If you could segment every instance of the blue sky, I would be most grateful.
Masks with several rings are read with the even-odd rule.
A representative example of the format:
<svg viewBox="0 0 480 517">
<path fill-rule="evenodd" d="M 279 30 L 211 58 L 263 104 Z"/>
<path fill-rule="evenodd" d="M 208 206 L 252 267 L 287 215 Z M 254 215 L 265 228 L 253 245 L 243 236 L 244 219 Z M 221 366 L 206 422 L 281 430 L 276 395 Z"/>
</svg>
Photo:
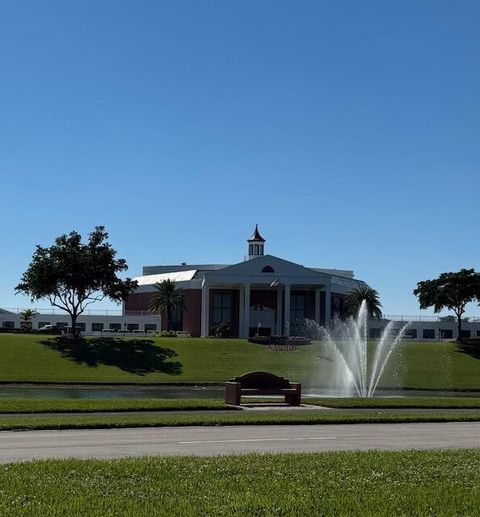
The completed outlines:
<svg viewBox="0 0 480 517">
<path fill-rule="evenodd" d="M 0 215 L 3 231 L 0 259 L 0 307 L 28 306 L 28 300 L 13 293 L 37 243 L 48 246 L 56 236 L 74 229 L 86 234 L 97 224 L 106 225 L 112 243 L 128 261 L 131 275 L 140 274 L 142 265 L 194 262 L 233 263 L 242 260 L 254 224 L 258 222 L 270 253 L 305 265 L 354 269 L 357 276 L 378 289 L 387 314 L 418 314 L 418 304 L 412 293 L 417 281 L 465 267 L 479 268 L 480 60 L 480 4 L 475 1 L 245 1 L 42 1 L 4 0 L 0 6 Z"/>
</svg>

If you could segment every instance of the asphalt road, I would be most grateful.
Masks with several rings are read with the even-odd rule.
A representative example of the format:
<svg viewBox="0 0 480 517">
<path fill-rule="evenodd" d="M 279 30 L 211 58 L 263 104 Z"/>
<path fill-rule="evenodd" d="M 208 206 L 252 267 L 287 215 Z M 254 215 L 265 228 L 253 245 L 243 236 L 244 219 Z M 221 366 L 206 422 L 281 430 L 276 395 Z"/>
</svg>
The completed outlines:
<svg viewBox="0 0 480 517">
<path fill-rule="evenodd" d="M 316 425 L 304 425 L 187 427 L 85 430 L 0 432 L 0 463 L 51 458 L 117 458 L 130 456 L 239 454 L 253 452 L 320 452 L 325 451 L 385 449 L 383 450 L 480 447 L 480 422 L 459 423 L 370 424 Z"/>
</svg>

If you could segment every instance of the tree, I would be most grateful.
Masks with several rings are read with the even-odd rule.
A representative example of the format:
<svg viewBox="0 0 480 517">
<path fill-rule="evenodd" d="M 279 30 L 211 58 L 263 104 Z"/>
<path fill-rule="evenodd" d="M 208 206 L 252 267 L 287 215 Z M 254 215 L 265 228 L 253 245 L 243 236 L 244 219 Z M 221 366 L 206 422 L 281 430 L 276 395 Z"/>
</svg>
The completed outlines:
<svg viewBox="0 0 480 517">
<path fill-rule="evenodd" d="M 22 329 L 28 332 L 32 331 L 32 320 L 35 315 L 39 313 L 36 310 L 32 309 L 26 309 L 20 312 L 21 321 L 21 325 Z"/>
<path fill-rule="evenodd" d="M 116 274 L 128 269 L 125 259 L 116 259 L 117 253 L 107 241 L 108 235 L 103 226 L 97 226 L 89 236 L 88 242 L 84 245 L 80 234 L 74 231 L 67 235 L 62 235 L 57 238 L 52 246 L 47 248 L 37 245 L 30 264 L 16 288 L 16 292 L 26 294 L 34 301 L 45 298 L 49 300 L 50 304 L 65 311 L 70 315 L 72 334 L 77 335 L 76 324 L 77 318 L 85 311 L 86 307 L 105 298 L 118 302 L 125 300 L 137 287 L 137 282 L 129 278 L 122 280 Z"/>
<path fill-rule="evenodd" d="M 175 281 L 168 279 L 154 285 L 156 291 L 152 296 L 150 306 L 150 312 L 157 312 L 166 316 L 167 324 L 167 330 L 170 330 L 173 311 L 178 310 L 186 310 L 186 304 L 181 290 L 177 289 Z"/>
<path fill-rule="evenodd" d="M 466 305 L 471 302 L 480 301 L 480 274 L 473 269 L 462 269 L 458 272 L 443 273 L 437 279 L 421 281 L 417 283 L 417 288 L 413 291 L 414 295 L 418 298 L 421 309 L 426 309 L 430 307 L 434 307 L 434 312 L 437 313 L 444 309 L 452 310 L 455 314 L 457 322 L 458 335 L 457 340 L 461 340 L 462 324 L 462 315 L 464 314 Z"/>
<path fill-rule="evenodd" d="M 350 291 L 345 298 L 344 311 L 344 315 L 347 317 L 356 317 L 364 300 L 366 301 L 368 313 L 371 318 L 382 319 L 382 305 L 380 302 L 378 292 L 367 285 L 360 285 L 360 286 Z"/>
</svg>

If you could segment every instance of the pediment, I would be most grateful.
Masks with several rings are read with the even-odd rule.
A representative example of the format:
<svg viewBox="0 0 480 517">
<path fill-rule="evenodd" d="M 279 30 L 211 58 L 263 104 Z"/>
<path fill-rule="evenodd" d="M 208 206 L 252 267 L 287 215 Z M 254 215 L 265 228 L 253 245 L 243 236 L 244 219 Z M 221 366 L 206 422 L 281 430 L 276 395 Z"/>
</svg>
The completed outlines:
<svg viewBox="0 0 480 517">
<path fill-rule="evenodd" d="M 262 276 L 275 278 L 279 276 L 286 277 L 314 277 L 320 279 L 324 278 L 328 275 L 313 270 L 292 262 L 270 255 L 266 255 L 235 264 L 209 274 L 212 278 L 217 275 L 222 276 Z"/>
</svg>

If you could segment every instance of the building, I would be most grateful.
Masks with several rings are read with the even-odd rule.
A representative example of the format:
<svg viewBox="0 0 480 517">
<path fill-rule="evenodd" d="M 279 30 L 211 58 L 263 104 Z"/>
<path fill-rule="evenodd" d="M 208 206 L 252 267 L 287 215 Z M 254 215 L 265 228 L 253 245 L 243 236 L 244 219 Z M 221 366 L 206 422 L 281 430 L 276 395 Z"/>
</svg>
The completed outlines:
<svg viewBox="0 0 480 517">
<path fill-rule="evenodd" d="M 266 253 L 266 242 L 256 227 L 254 233 L 247 242 L 247 252 L 245 260 L 233 265 L 219 264 L 183 264 L 166 266 L 144 266 L 143 275 L 136 278 L 139 284 L 136 292 L 129 296 L 121 310 L 101 310 L 89 309 L 79 317 L 77 323 L 83 333 L 89 335 L 98 335 L 103 333 L 136 334 L 145 334 L 167 328 L 162 317 L 150 311 L 151 296 L 155 291 L 155 284 L 167 279 L 175 281 L 177 287 L 182 290 L 187 310 L 173 314 L 171 327 L 177 331 L 182 331 L 194 337 L 212 335 L 216 326 L 223 323 L 229 327 L 229 336 L 246 338 L 254 334 L 267 335 L 292 335 L 300 332 L 296 325 L 306 318 L 314 320 L 320 325 L 326 325 L 342 311 L 344 297 L 350 290 L 366 283 L 354 278 L 353 271 L 306 267 Z M 370 320 L 369 325 L 369 338 L 377 339 L 390 321 L 396 321 L 392 331 L 396 333 L 405 323 L 409 322 L 406 338 L 425 341 L 448 341 L 457 338 L 457 326 L 453 316 L 387 316 L 381 320 Z M 54 325 L 60 329 L 70 325 L 70 318 L 65 312 L 52 308 L 38 310 L 32 321 L 33 329 L 37 330 L 46 325 Z M 0 309 L 0 329 L 17 329 L 21 327 L 21 309 Z M 463 325 L 463 337 L 480 337 L 480 318 L 467 318 Z"/>
<path fill-rule="evenodd" d="M 348 291 L 365 283 L 354 278 L 353 271 L 324 269 L 300 265 L 272 255 L 265 254 L 266 242 L 256 226 L 254 233 L 247 242 L 247 259 L 233 265 L 217 264 L 185 264 L 166 266 L 147 266 L 143 268 L 143 275 L 137 278 L 138 290 L 128 298 L 124 305 L 124 315 L 144 314 L 148 312 L 152 295 L 155 291 L 155 284 L 168 279 L 173 280 L 183 293 L 187 309 L 172 315 L 172 329 L 186 331 L 192 336 L 211 336 L 216 326 L 223 323 L 229 326 L 229 336 L 245 338 L 254 334 L 269 335 L 290 335 L 298 322 L 306 318 L 314 320 L 323 326 L 342 310 L 344 297 Z"/>
</svg>

